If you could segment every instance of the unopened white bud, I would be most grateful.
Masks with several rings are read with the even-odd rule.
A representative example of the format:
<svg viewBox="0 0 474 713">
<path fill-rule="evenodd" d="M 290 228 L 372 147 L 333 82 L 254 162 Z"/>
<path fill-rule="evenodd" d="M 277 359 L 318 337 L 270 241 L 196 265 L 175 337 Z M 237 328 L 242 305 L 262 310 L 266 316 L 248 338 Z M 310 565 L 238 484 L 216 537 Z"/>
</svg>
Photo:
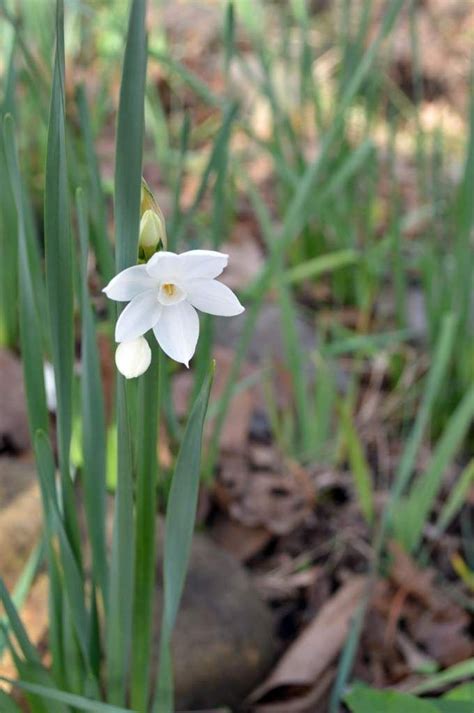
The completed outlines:
<svg viewBox="0 0 474 713">
<path fill-rule="evenodd" d="M 158 213 L 151 209 L 147 209 L 143 214 L 140 221 L 139 246 L 144 252 L 147 257 L 155 252 L 161 243 L 163 247 L 166 247 L 166 233 L 163 219 Z"/>
<path fill-rule="evenodd" d="M 116 365 L 121 374 L 128 379 L 137 377 L 143 374 L 148 368 L 151 362 L 152 355 L 150 347 L 147 341 L 144 337 L 141 337 L 128 341 L 121 342 L 118 346 L 115 353 L 115 359 Z"/>
</svg>

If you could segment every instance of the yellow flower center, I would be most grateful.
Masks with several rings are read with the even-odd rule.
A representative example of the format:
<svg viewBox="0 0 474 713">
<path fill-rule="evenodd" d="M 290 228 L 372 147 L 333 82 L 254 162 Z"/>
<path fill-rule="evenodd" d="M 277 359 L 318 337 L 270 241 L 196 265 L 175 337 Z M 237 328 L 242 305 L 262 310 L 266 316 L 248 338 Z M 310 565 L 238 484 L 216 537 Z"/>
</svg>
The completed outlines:
<svg viewBox="0 0 474 713">
<path fill-rule="evenodd" d="M 174 296 L 176 289 L 175 285 L 171 283 L 166 283 L 162 285 L 162 287 L 167 296 L 170 297 Z"/>
</svg>

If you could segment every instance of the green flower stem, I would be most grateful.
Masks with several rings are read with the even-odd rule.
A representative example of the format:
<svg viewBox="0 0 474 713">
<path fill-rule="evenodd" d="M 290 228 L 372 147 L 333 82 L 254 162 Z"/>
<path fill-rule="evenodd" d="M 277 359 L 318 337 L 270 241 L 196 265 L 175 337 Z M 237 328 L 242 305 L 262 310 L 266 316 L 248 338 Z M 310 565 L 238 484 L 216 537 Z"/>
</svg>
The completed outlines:
<svg viewBox="0 0 474 713">
<path fill-rule="evenodd" d="M 131 682 L 131 707 L 139 713 L 146 713 L 149 690 L 150 654 L 152 633 L 153 599 L 155 580 L 156 554 L 155 539 L 156 517 L 156 490 L 158 469 L 157 448 L 157 437 L 161 399 L 160 378 L 164 363 L 163 355 L 153 337 L 149 340 L 152 351 L 152 360 L 149 369 L 139 380 L 138 409 L 136 505 L 135 537 L 135 589 L 133 619 L 132 659 Z"/>
</svg>

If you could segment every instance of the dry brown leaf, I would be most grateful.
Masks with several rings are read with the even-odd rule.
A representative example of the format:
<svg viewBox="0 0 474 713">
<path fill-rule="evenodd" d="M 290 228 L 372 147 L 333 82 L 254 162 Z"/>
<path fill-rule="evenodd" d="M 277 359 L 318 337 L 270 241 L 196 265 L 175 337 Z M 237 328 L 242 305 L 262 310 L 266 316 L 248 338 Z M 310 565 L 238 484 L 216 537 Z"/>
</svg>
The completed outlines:
<svg viewBox="0 0 474 713">
<path fill-rule="evenodd" d="M 338 590 L 322 607 L 314 619 L 286 652 L 268 679 L 251 694 L 250 701 L 255 703 L 277 689 L 288 687 L 292 688 L 303 687 L 304 692 L 315 683 L 333 661 L 341 649 L 348 632 L 351 620 L 359 605 L 368 581 L 366 577 L 355 576 Z"/>
<path fill-rule="evenodd" d="M 288 599 L 299 596 L 300 590 L 314 588 L 319 575 L 323 572 L 321 567 L 315 566 L 299 571 L 295 568 L 295 564 L 290 558 L 286 558 L 280 567 L 256 576 L 254 579 L 255 584 L 263 599 L 271 601 L 277 599 Z"/>
<path fill-rule="evenodd" d="M 390 572 L 390 577 L 393 583 L 401 589 L 415 597 L 428 607 L 432 607 L 434 594 L 433 589 L 433 581 L 434 571 L 427 569 L 421 570 L 412 559 L 401 547 L 398 543 L 392 540 L 389 544 L 389 550 L 393 558 L 393 561 Z"/>
<path fill-rule="evenodd" d="M 332 667 L 322 674 L 322 675 L 308 691 L 297 698 L 287 700 L 261 704 L 254 707 L 255 713 L 315 713 L 315 711 L 323 710 L 321 706 L 322 699 L 326 697 L 329 691 L 336 672 L 336 668 Z"/>
<path fill-rule="evenodd" d="M 414 672 L 426 670 L 433 666 L 434 660 L 428 656 L 420 649 L 416 645 L 407 635 L 400 631 L 396 634 L 396 642 L 398 647 L 403 655 L 406 662 L 411 671 Z"/>
<path fill-rule="evenodd" d="M 455 605 L 451 605 L 450 610 L 446 612 L 446 620 L 439 620 L 430 612 L 423 612 L 414 620 L 409 625 L 410 634 L 423 648 L 431 658 L 435 659 L 442 667 L 448 667 L 471 657 L 474 653 L 474 642 L 467 631 L 470 621 L 469 616 Z"/>
<path fill-rule="evenodd" d="M 219 515 L 213 523 L 210 532 L 212 539 L 224 549 L 228 551 L 241 562 L 245 562 L 250 559 L 263 550 L 272 538 L 271 534 L 263 527 L 246 527 L 239 523 L 225 516 Z"/>
<path fill-rule="evenodd" d="M 2 396 L 0 410 L 0 452 L 14 450 L 22 450 L 27 449 L 30 443 L 24 386 L 22 366 L 20 360 L 7 350 L 1 348 L 0 353 L 0 392 Z"/>
<path fill-rule="evenodd" d="M 285 473 L 275 473 L 264 471 L 258 471 L 251 474 L 240 498 L 231 504 L 230 511 L 232 516 L 237 520 L 248 526 L 263 526 L 275 535 L 281 535 L 290 533 L 305 521 L 313 510 L 315 496 L 314 489 L 309 479 L 305 479 L 300 468 L 287 467 Z"/>
</svg>

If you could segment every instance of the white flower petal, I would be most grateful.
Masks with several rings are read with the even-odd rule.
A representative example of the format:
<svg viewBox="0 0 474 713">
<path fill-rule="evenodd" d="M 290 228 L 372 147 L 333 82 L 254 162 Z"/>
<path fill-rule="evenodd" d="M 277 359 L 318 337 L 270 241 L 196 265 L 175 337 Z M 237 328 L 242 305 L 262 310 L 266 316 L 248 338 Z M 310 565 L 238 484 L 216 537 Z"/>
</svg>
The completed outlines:
<svg viewBox="0 0 474 713">
<path fill-rule="evenodd" d="M 150 347 L 147 341 L 144 337 L 140 337 L 130 341 L 121 342 L 118 346 L 115 353 L 115 360 L 118 370 L 128 379 L 137 377 L 144 373 L 150 365 L 152 356 Z"/>
<path fill-rule="evenodd" d="M 115 341 L 120 342 L 129 341 L 137 338 L 144 334 L 158 322 L 161 313 L 162 307 L 157 298 L 157 291 L 156 288 L 142 293 L 136 296 L 126 307 L 121 314 L 116 324 L 115 335 Z"/>
<path fill-rule="evenodd" d="M 192 357 L 195 351 L 199 333 L 199 318 L 194 308 L 188 302 L 184 301 L 176 305 L 164 307 L 160 318 L 153 330 L 157 340 L 161 348 L 168 356 L 174 360 L 189 366 L 189 361 Z"/>
<path fill-rule="evenodd" d="M 147 270 L 145 265 L 136 265 L 124 270 L 114 277 L 103 290 L 108 298 L 117 301 L 130 301 L 140 293 L 152 288 L 155 284 L 152 278 L 148 275 Z"/>
<path fill-rule="evenodd" d="M 192 250 L 180 254 L 179 258 L 181 266 L 181 273 L 184 279 L 206 278 L 211 279 L 216 277 L 222 273 L 228 262 L 228 255 L 216 251 L 204 250 Z"/>
<path fill-rule="evenodd" d="M 245 309 L 241 304 L 235 294 L 225 285 L 215 280 L 193 280 L 192 282 L 186 283 L 187 299 L 193 306 L 202 311 L 213 315 L 224 316 L 233 316 L 242 313 Z"/>
<path fill-rule="evenodd" d="M 153 278 L 155 281 L 159 281 L 163 280 L 171 282 L 180 275 L 180 263 L 179 256 L 174 253 L 166 251 L 161 251 L 153 255 L 146 265 L 146 269 L 149 276 Z"/>
</svg>

